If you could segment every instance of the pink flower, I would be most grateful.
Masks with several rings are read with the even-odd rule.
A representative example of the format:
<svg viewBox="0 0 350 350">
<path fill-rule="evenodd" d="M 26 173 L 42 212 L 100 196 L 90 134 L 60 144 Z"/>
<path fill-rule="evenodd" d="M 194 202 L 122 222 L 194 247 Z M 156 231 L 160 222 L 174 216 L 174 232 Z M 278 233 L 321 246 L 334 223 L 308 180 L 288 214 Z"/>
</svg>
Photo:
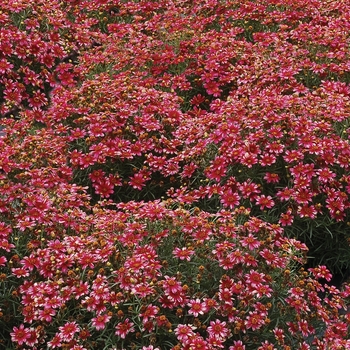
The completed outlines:
<svg viewBox="0 0 350 350">
<path fill-rule="evenodd" d="M 111 318 L 112 317 L 107 314 L 101 314 L 94 318 L 92 318 L 92 324 L 97 330 L 101 330 L 105 328 L 105 325 Z"/>
<path fill-rule="evenodd" d="M 73 345 L 75 346 L 71 349 L 74 350 L 88 350 L 86 348 L 80 345 Z"/>
<path fill-rule="evenodd" d="M 273 265 L 277 264 L 279 260 L 278 256 L 273 252 L 266 248 L 264 248 L 260 253 L 259 251 L 259 255 L 263 257 L 267 265 Z"/>
<path fill-rule="evenodd" d="M 188 313 L 194 315 L 192 316 L 198 317 L 200 313 L 202 315 L 203 315 L 206 309 L 206 307 L 205 303 L 202 303 L 200 299 L 196 298 L 198 299 L 193 300 L 195 299 L 190 300 L 188 304 L 187 304 L 190 308 L 188 312 Z"/>
<path fill-rule="evenodd" d="M 63 326 L 59 327 L 60 332 L 60 336 L 62 340 L 68 342 L 72 340 L 74 336 L 74 334 L 80 331 L 80 327 L 77 325 L 75 321 L 73 322 L 68 322 Z"/>
<path fill-rule="evenodd" d="M 250 272 L 249 274 L 245 274 L 245 279 L 246 283 L 250 284 L 253 288 L 257 288 L 259 285 L 260 287 L 263 282 L 266 282 L 264 273 L 258 273 L 258 272 L 254 270 L 250 270 Z"/>
<path fill-rule="evenodd" d="M 138 284 L 131 288 L 131 293 L 132 293 L 141 297 L 142 298 L 144 298 L 149 295 L 155 294 L 155 292 L 154 288 L 153 288 L 147 284 Z"/>
<path fill-rule="evenodd" d="M 257 349 L 260 350 L 267 350 L 276 349 L 276 348 L 272 346 L 274 345 L 267 341 L 263 342 L 265 343 L 261 343 L 262 345 Z"/>
<path fill-rule="evenodd" d="M 240 198 L 238 194 L 234 192 L 231 189 L 227 189 L 221 196 L 221 203 L 222 203 L 224 207 L 229 207 L 227 208 L 233 209 L 240 204 L 239 203 Z"/>
<path fill-rule="evenodd" d="M 47 346 L 50 348 L 60 348 L 62 344 L 61 341 L 62 341 L 61 337 L 57 334 L 52 338 L 52 340 L 47 343 Z"/>
<path fill-rule="evenodd" d="M 56 311 L 51 308 L 44 308 L 43 310 L 39 310 L 39 316 L 40 320 L 42 320 L 46 322 L 51 322 L 52 320 L 52 315 L 53 317 L 56 313 Z"/>
<path fill-rule="evenodd" d="M 33 328 L 30 328 L 29 331 L 29 336 L 26 341 L 26 344 L 31 347 L 34 348 L 34 345 L 38 343 L 38 335 L 37 331 Z"/>
<path fill-rule="evenodd" d="M 253 250 L 259 247 L 260 245 L 260 241 L 255 238 L 250 232 L 248 235 L 248 236 L 243 238 L 242 243 L 241 243 L 243 247 L 247 247 L 251 250 Z"/>
<path fill-rule="evenodd" d="M 182 287 L 180 283 L 173 277 L 165 276 L 165 281 L 163 281 L 163 287 L 166 293 L 169 294 L 174 294 L 178 293 L 182 291 Z"/>
<path fill-rule="evenodd" d="M 140 172 L 135 174 L 131 177 L 130 178 L 129 185 L 133 187 L 135 189 L 142 190 L 142 189 L 145 185 L 145 183 L 148 179 L 149 181 L 149 176 L 147 176 L 142 172 Z"/>
<path fill-rule="evenodd" d="M 272 154 L 265 154 L 261 156 L 260 163 L 263 166 L 269 166 L 275 163 L 276 161 L 276 156 Z"/>
<path fill-rule="evenodd" d="M 286 213 L 282 213 L 280 217 L 279 222 L 281 225 L 282 226 L 287 226 L 292 224 L 294 220 L 294 217 L 292 213 L 292 209 L 289 208 Z"/>
<path fill-rule="evenodd" d="M 245 350 L 246 348 L 242 341 L 240 340 L 232 342 L 234 343 L 232 347 L 231 345 L 229 348 L 229 350 Z"/>
<path fill-rule="evenodd" d="M 0 256 L 0 266 L 5 266 L 7 261 L 6 257 L 4 256 Z"/>
<path fill-rule="evenodd" d="M 229 335 L 229 331 L 227 327 L 226 326 L 226 322 L 221 322 L 221 321 L 217 319 L 218 320 L 212 321 L 211 320 L 210 325 L 207 329 L 208 334 L 209 332 L 209 337 L 213 337 L 221 340 L 225 340 L 228 336 Z"/>
<path fill-rule="evenodd" d="M 12 268 L 11 270 L 13 274 L 14 275 L 18 278 L 24 277 L 28 277 L 29 276 L 29 272 L 24 268 Z"/>
<path fill-rule="evenodd" d="M 184 247 L 181 249 L 177 247 L 173 250 L 173 255 L 181 260 L 191 261 L 191 257 L 194 253 L 195 252 L 191 249 Z"/>
<path fill-rule="evenodd" d="M 210 348 L 207 343 L 201 336 L 197 335 L 198 336 L 194 336 L 190 341 L 190 348 L 193 349 L 209 350 Z"/>
<path fill-rule="evenodd" d="M 176 327 L 175 332 L 176 335 L 178 340 L 185 344 L 193 337 L 194 337 L 195 333 L 193 331 L 197 328 L 191 325 L 180 324 Z"/>
<path fill-rule="evenodd" d="M 250 311 L 245 323 L 247 329 L 251 329 L 254 331 L 262 327 L 265 322 L 265 316 L 255 311 L 254 312 Z"/>
<path fill-rule="evenodd" d="M 275 173 L 269 173 L 269 172 L 265 174 L 264 179 L 265 179 L 267 183 L 278 183 L 278 182 L 280 179 L 279 175 Z"/>
<path fill-rule="evenodd" d="M 315 278 L 323 278 L 327 280 L 325 281 L 329 281 L 332 279 L 332 275 L 329 271 L 326 266 L 322 265 L 315 268 L 309 268 L 309 271 L 313 274 Z"/>
<path fill-rule="evenodd" d="M 158 313 L 159 312 L 159 308 L 153 305 L 149 305 L 145 308 L 147 309 L 139 315 L 142 317 L 142 322 L 145 323 L 149 321 L 151 319 L 155 318 L 155 317 Z"/>
<path fill-rule="evenodd" d="M 135 332 L 134 325 L 132 322 L 130 322 L 128 318 L 124 320 L 124 321 L 117 324 L 115 334 L 120 337 L 120 338 L 125 339 L 128 333 Z"/>
<path fill-rule="evenodd" d="M 18 343 L 18 345 L 26 344 L 28 339 L 32 336 L 31 335 L 29 331 L 29 329 L 24 328 L 24 326 L 22 323 L 19 328 L 15 327 L 14 326 L 13 331 L 14 332 L 10 333 L 12 341 Z"/>
<path fill-rule="evenodd" d="M 268 196 L 262 195 L 257 197 L 256 202 L 257 205 L 260 205 L 260 209 L 263 210 L 266 208 L 272 208 L 274 205 L 275 204 L 271 196 Z"/>
</svg>

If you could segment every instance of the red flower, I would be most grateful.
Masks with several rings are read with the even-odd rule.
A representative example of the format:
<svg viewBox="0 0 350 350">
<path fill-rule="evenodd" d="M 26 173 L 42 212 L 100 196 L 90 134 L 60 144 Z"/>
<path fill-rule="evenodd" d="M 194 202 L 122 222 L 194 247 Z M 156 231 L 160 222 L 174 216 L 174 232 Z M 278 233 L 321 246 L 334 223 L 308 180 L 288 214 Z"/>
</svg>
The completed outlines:
<svg viewBox="0 0 350 350">
<path fill-rule="evenodd" d="M 253 288 L 257 288 L 259 286 L 264 282 L 266 282 L 265 274 L 264 273 L 260 273 L 254 270 L 249 270 L 251 271 L 247 274 L 245 274 L 245 279 L 246 283 L 250 284 Z"/>
<path fill-rule="evenodd" d="M 188 312 L 190 314 L 196 317 L 200 316 L 198 315 L 203 315 L 206 310 L 206 306 L 204 302 L 203 304 L 200 299 L 196 298 L 198 299 L 193 300 L 195 299 L 190 300 L 188 304 L 187 304 L 190 308 Z"/>
<path fill-rule="evenodd" d="M 140 312 L 140 317 L 141 315 L 142 319 L 143 325 L 151 319 L 155 318 L 155 317 L 158 313 L 159 312 L 159 308 L 153 305 L 147 305 L 146 309 L 141 314 Z"/>
<path fill-rule="evenodd" d="M 109 198 L 112 193 L 113 195 L 114 189 L 114 184 L 111 182 L 109 178 L 105 178 L 93 184 L 96 193 L 101 195 L 101 197 Z"/>
<path fill-rule="evenodd" d="M 245 323 L 247 329 L 251 329 L 254 331 L 260 328 L 264 325 L 265 321 L 265 315 L 262 314 L 255 311 L 250 311 Z"/>
<path fill-rule="evenodd" d="M 15 327 L 14 326 L 13 331 L 14 332 L 10 333 L 12 341 L 18 343 L 18 345 L 26 344 L 28 339 L 32 336 L 31 335 L 29 331 L 29 329 L 24 328 L 24 326 L 22 323 L 19 328 Z"/>
<path fill-rule="evenodd" d="M 52 321 L 52 317 L 56 315 L 56 311 L 51 308 L 48 308 L 46 306 L 43 310 L 39 310 L 39 319 L 49 323 Z"/>
<path fill-rule="evenodd" d="M 256 204 L 260 205 L 260 209 L 263 210 L 266 208 L 272 208 L 274 205 L 275 204 L 271 196 L 269 196 L 261 195 L 256 198 Z"/>
<path fill-rule="evenodd" d="M 212 321 L 210 321 L 210 325 L 207 329 L 207 331 L 209 335 L 209 337 L 213 337 L 221 340 L 225 340 L 228 336 L 229 335 L 229 331 L 227 327 L 226 326 L 226 322 L 223 322 L 217 319 L 218 320 Z"/>
<path fill-rule="evenodd" d="M 315 206 L 311 205 L 310 206 L 304 205 L 305 206 L 298 207 L 298 213 L 301 218 L 305 217 L 313 219 L 315 218 L 317 214 L 317 210 L 316 210 Z"/>
<path fill-rule="evenodd" d="M 111 316 L 107 314 L 101 314 L 91 319 L 92 323 L 93 327 L 94 327 L 98 330 L 104 329 L 106 324 L 111 318 Z"/>
<path fill-rule="evenodd" d="M 249 168 L 250 168 L 255 164 L 258 162 L 257 155 L 252 153 L 246 152 L 245 152 L 240 158 L 241 163 Z"/>
<path fill-rule="evenodd" d="M 141 190 L 145 186 L 145 182 L 149 180 L 150 178 L 149 176 L 150 174 L 143 171 L 141 171 L 131 176 L 133 177 L 130 177 L 129 185 L 136 189 Z"/>
<path fill-rule="evenodd" d="M 61 337 L 57 334 L 52 338 L 52 340 L 47 343 L 49 344 L 47 344 L 49 348 L 58 348 L 62 346 L 62 341 Z"/>
<path fill-rule="evenodd" d="M 80 330 L 79 326 L 77 325 L 75 321 L 73 322 L 68 322 L 63 326 L 59 327 L 61 340 L 68 342 L 72 340 L 76 332 L 77 334 Z"/>
<path fill-rule="evenodd" d="M 276 156 L 272 154 L 264 154 L 261 156 L 260 163 L 263 166 L 269 166 L 275 163 L 276 161 Z"/>
<path fill-rule="evenodd" d="M 240 198 L 238 194 L 233 192 L 230 188 L 224 191 L 221 196 L 221 202 L 224 206 L 225 207 L 229 207 L 227 208 L 233 209 L 237 206 L 238 206 L 240 202 Z"/>
<path fill-rule="evenodd" d="M 292 214 L 292 210 L 289 208 L 286 213 L 282 213 L 279 220 L 279 223 L 283 226 L 291 225 L 293 223 L 294 217 Z"/>
<path fill-rule="evenodd" d="M 267 182 L 268 183 L 278 183 L 280 179 L 279 175 L 275 173 L 271 173 L 267 172 L 264 177 L 264 178 Z"/>
<path fill-rule="evenodd" d="M 4 256 L 0 256 L 0 266 L 5 266 L 7 261 L 6 257 Z"/>
<path fill-rule="evenodd" d="M 177 247 L 173 250 L 173 255 L 177 258 L 181 260 L 191 261 L 191 256 L 195 253 L 193 249 L 191 249 L 184 247 L 181 249 Z"/>
<path fill-rule="evenodd" d="M 197 328 L 191 325 L 180 324 L 176 327 L 175 332 L 176 335 L 178 340 L 182 342 L 183 344 L 187 344 L 189 340 L 195 336 L 195 334 L 193 331 Z"/>
<path fill-rule="evenodd" d="M 124 321 L 117 324 L 115 334 L 120 337 L 120 338 L 125 339 L 128 333 L 135 332 L 134 324 L 131 322 L 130 322 L 128 318 L 124 320 Z"/>
<path fill-rule="evenodd" d="M 230 345 L 229 350 L 245 350 L 246 348 L 242 341 L 238 340 L 239 341 L 234 341 L 233 344 L 233 346 L 231 346 Z"/>
<path fill-rule="evenodd" d="M 209 347 L 207 343 L 201 336 L 197 335 L 191 339 L 190 342 L 190 349 L 195 350 L 209 350 Z"/>
<path fill-rule="evenodd" d="M 315 278 L 322 278 L 327 280 L 325 281 L 329 281 L 332 279 L 332 275 L 329 271 L 326 266 L 322 265 L 315 268 L 309 268 L 308 270 L 313 274 Z"/>
<path fill-rule="evenodd" d="M 248 249 L 253 250 L 259 247 L 261 243 L 260 242 L 260 241 L 255 238 L 250 232 L 248 235 L 248 236 L 243 238 L 241 242 L 242 246 L 244 247 L 248 247 Z"/>
</svg>

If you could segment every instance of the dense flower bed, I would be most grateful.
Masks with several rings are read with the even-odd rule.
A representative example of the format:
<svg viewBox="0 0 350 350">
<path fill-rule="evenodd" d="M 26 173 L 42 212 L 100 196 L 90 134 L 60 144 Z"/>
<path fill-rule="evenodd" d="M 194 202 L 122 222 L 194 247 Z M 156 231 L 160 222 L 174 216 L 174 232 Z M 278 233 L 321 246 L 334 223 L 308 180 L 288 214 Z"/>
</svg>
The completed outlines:
<svg viewBox="0 0 350 350">
<path fill-rule="evenodd" d="M 350 5 L 336 1 L 179 1 L 49 1 L 10 1 L 0 7 L 0 111 L 3 130 L 0 139 L 0 344 L 11 349 L 230 349 L 350 349 L 349 283 L 335 284 L 334 274 L 344 282 L 350 270 L 349 199 L 349 178 L 350 57 L 349 53 Z"/>
</svg>

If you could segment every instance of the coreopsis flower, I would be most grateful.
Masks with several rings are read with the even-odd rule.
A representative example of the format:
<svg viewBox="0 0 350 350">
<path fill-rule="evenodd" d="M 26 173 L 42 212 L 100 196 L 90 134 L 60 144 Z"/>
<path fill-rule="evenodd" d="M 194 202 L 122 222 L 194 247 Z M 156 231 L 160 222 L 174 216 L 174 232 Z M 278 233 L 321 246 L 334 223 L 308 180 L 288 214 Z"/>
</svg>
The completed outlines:
<svg viewBox="0 0 350 350">
<path fill-rule="evenodd" d="M 229 347 L 229 350 L 245 350 L 246 348 L 242 341 L 240 340 L 236 341 L 234 341 L 232 346 Z"/>
<path fill-rule="evenodd" d="M 260 163 L 263 166 L 269 166 L 275 163 L 276 161 L 276 156 L 274 154 L 266 153 L 268 154 L 264 154 L 261 156 Z M 269 174 L 268 172 L 266 175 Z M 268 179 L 267 181 L 269 182 Z M 266 180 L 266 177 L 265 178 Z"/>
<path fill-rule="evenodd" d="M 14 332 L 10 333 L 12 341 L 17 343 L 19 345 L 26 344 L 28 339 L 32 336 L 31 335 L 29 331 L 30 330 L 26 328 L 25 329 L 23 324 L 21 324 L 19 328 L 15 327 L 14 326 L 13 331 Z"/>
<path fill-rule="evenodd" d="M 106 324 L 111 318 L 112 317 L 108 314 L 101 314 L 91 319 L 92 323 L 93 327 L 94 327 L 98 330 L 104 329 Z"/>
<path fill-rule="evenodd" d="M 28 271 L 24 268 L 12 268 L 11 270 L 13 275 L 14 275 L 18 278 L 24 277 L 28 277 L 29 275 L 29 271 Z"/>
<path fill-rule="evenodd" d="M 288 297 L 285 299 L 288 304 L 295 309 L 298 313 L 305 312 L 309 312 L 310 310 L 310 309 L 307 302 L 304 298 L 296 296 L 290 296 L 292 297 Z"/>
<path fill-rule="evenodd" d="M 329 281 L 332 279 L 332 275 L 329 270 L 328 270 L 326 266 L 322 265 L 315 268 L 309 268 L 308 270 L 313 274 L 315 278 L 323 278 L 327 280 L 325 281 Z"/>
<path fill-rule="evenodd" d="M 35 344 L 39 343 L 38 342 L 38 337 L 39 335 L 35 328 L 30 328 L 29 331 L 29 336 L 26 341 L 26 344 L 32 348 L 34 348 Z"/>
<path fill-rule="evenodd" d="M 281 225 L 282 226 L 287 226 L 292 224 L 294 220 L 294 216 L 291 209 L 288 209 L 286 213 L 282 213 L 280 217 L 279 222 Z"/>
<path fill-rule="evenodd" d="M 51 308 L 45 307 L 43 310 L 39 310 L 39 319 L 49 323 L 52 321 L 53 316 L 57 315 L 56 314 L 56 311 Z"/>
<path fill-rule="evenodd" d="M 304 337 L 310 336 L 311 335 L 315 333 L 315 329 L 311 326 L 307 320 L 300 320 L 299 322 L 298 320 L 298 325 L 299 329 Z"/>
<path fill-rule="evenodd" d="M 68 342 L 72 340 L 75 334 L 76 333 L 80 331 L 80 328 L 75 321 L 73 322 L 68 322 L 63 326 L 59 327 L 60 332 L 60 336 L 62 340 Z"/>
<path fill-rule="evenodd" d="M 265 321 L 265 315 L 262 314 L 255 311 L 250 311 L 245 322 L 245 325 L 247 329 L 251 329 L 254 331 L 260 328 L 264 325 Z"/>
<path fill-rule="evenodd" d="M 0 266 L 5 266 L 7 261 L 7 258 L 4 256 L 0 256 Z"/>
<path fill-rule="evenodd" d="M 144 311 L 140 313 L 140 315 L 142 318 L 142 322 L 145 323 L 154 318 L 155 318 L 159 311 L 159 308 L 153 305 L 148 305 Z"/>
<path fill-rule="evenodd" d="M 259 348 L 258 346 L 258 350 L 277 350 L 275 346 L 274 348 L 274 345 L 268 341 L 267 340 L 263 343 L 260 344 L 262 344 Z"/>
<path fill-rule="evenodd" d="M 285 336 L 284 331 L 282 328 L 275 328 L 273 331 L 275 337 L 279 344 L 283 344 Z"/>
<path fill-rule="evenodd" d="M 249 270 L 251 271 L 247 274 L 245 274 L 245 279 L 246 283 L 250 285 L 254 288 L 256 288 L 262 284 L 264 282 L 266 282 L 266 276 L 264 273 L 260 273 L 254 270 Z"/>
<path fill-rule="evenodd" d="M 62 340 L 59 334 L 56 334 L 52 339 L 52 340 L 47 343 L 48 348 L 60 348 L 62 345 Z"/>
<path fill-rule="evenodd" d="M 72 348 L 72 350 L 87 350 L 87 348 L 86 348 L 81 345 L 74 345 Z"/>
<path fill-rule="evenodd" d="M 234 192 L 230 189 L 228 189 L 224 192 L 222 193 L 221 198 L 221 202 L 223 205 L 223 206 L 228 208 L 233 209 L 237 206 L 238 206 L 240 202 L 240 198 L 238 194 Z"/>
<path fill-rule="evenodd" d="M 210 325 L 207 329 L 207 331 L 209 335 L 209 337 L 213 337 L 218 339 L 222 339 L 223 340 L 227 338 L 229 334 L 229 331 L 226 325 L 226 322 L 221 321 L 217 319 L 218 320 L 212 321 L 210 321 Z"/>
<path fill-rule="evenodd" d="M 181 260 L 191 261 L 191 256 L 195 253 L 193 249 L 188 248 L 184 247 L 180 249 L 181 248 L 176 247 L 173 251 L 173 255 L 177 258 Z"/>
<path fill-rule="evenodd" d="M 116 327 L 114 328 L 116 329 L 115 334 L 119 337 L 123 339 L 125 339 L 128 333 L 135 332 L 134 323 L 133 323 L 127 318 L 122 322 L 118 323 Z"/>
<path fill-rule="evenodd" d="M 143 190 L 141 189 L 145 186 L 146 180 L 147 182 L 150 178 L 150 177 L 146 175 L 141 171 L 141 172 L 136 173 L 131 177 L 130 178 L 129 185 L 133 187 L 134 189 Z"/>
<path fill-rule="evenodd" d="M 259 255 L 263 257 L 267 265 L 274 265 L 278 264 L 279 260 L 280 260 L 277 254 L 270 250 L 266 248 L 263 249 L 263 250 L 259 252 Z"/>
<path fill-rule="evenodd" d="M 131 293 L 139 296 L 142 298 L 144 298 L 149 295 L 151 295 L 155 293 L 155 289 L 150 286 L 146 284 L 140 284 L 133 286 L 131 289 Z"/>
<path fill-rule="evenodd" d="M 178 340 L 182 342 L 183 344 L 187 344 L 190 339 L 195 335 L 194 331 L 196 328 L 195 326 L 191 325 L 184 324 L 180 324 L 176 327 L 175 332 L 176 335 Z"/>
<path fill-rule="evenodd" d="M 209 350 L 210 348 L 206 340 L 204 340 L 201 336 L 197 335 L 194 336 L 194 337 L 190 339 L 189 343 L 190 347 L 190 349 L 197 350 Z"/>
<path fill-rule="evenodd" d="M 165 278 L 165 280 L 163 282 L 163 287 L 166 293 L 171 294 L 175 294 L 181 292 L 182 292 L 182 287 L 180 283 L 180 282 L 177 281 L 175 277 L 164 276 Z"/>
<path fill-rule="evenodd" d="M 196 317 L 200 316 L 198 315 L 203 315 L 206 309 L 205 303 L 202 303 L 200 299 L 196 298 L 198 299 L 194 299 L 190 300 L 188 304 L 187 304 L 190 308 L 188 312 L 190 314 Z"/>
<path fill-rule="evenodd" d="M 259 205 L 260 205 L 260 209 L 263 210 L 266 208 L 271 208 L 273 207 L 275 203 L 272 198 L 272 197 L 268 195 L 268 196 L 263 195 L 256 197 L 256 204 Z"/>
<path fill-rule="evenodd" d="M 259 247 L 261 243 L 261 242 L 254 237 L 250 232 L 248 235 L 248 236 L 243 238 L 241 242 L 242 246 L 244 247 L 248 247 L 248 249 L 253 250 Z"/>
<path fill-rule="evenodd" d="M 265 179 L 267 183 L 278 183 L 280 180 L 280 178 L 278 174 L 274 173 L 267 172 L 264 177 L 264 179 Z"/>
<path fill-rule="evenodd" d="M 97 182 L 93 183 L 93 186 L 97 194 L 101 195 L 101 197 L 109 198 L 112 193 L 113 195 L 114 189 L 115 184 L 111 182 L 109 178 L 105 178 Z"/>
</svg>

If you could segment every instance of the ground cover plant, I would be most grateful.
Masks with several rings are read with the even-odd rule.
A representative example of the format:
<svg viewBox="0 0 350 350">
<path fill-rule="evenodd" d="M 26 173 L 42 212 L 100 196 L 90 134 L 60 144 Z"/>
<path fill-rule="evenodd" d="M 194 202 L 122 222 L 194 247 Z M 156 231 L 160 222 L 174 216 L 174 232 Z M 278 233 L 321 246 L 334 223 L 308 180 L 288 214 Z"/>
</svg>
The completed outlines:
<svg viewBox="0 0 350 350">
<path fill-rule="evenodd" d="M 0 345 L 7 349 L 230 349 L 349 349 L 350 256 L 349 147 L 350 4 L 338 1 L 165 1 L 25 1 L 9 1 L 0 7 L 0 113 L 4 134 L 0 138 Z"/>
</svg>

